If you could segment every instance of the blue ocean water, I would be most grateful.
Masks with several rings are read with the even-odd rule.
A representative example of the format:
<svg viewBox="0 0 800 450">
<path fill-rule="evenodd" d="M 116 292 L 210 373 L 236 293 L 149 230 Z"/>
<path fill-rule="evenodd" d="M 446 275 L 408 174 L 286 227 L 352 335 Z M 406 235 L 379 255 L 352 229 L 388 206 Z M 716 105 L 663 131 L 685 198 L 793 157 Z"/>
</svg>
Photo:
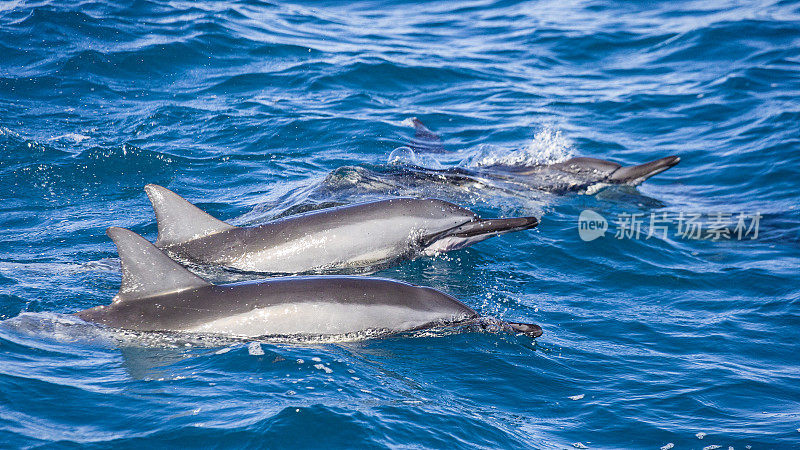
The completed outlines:
<svg viewBox="0 0 800 450">
<path fill-rule="evenodd" d="M 800 448 L 800 285 L 800 215 L 797 201 L 800 184 L 800 3 L 788 1 L 519 1 L 276 3 L 248 0 L 226 2 L 40 1 L 0 3 L 0 411 L 0 447 L 185 447 L 350 448 L 354 447 L 493 448 Z M 488 316 L 542 324 L 542 338 L 478 332 L 420 334 L 362 341 L 325 343 L 245 342 L 198 337 L 112 333 L 71 318 L 70 313 L 109 302 L 120 282 L 115 250 L 103 231 L 111 225 L 128 227 L 154 240 L 155 218 L 141 187 L 150 182 L 174 189 L 217 217 L 248 225 L 310 208 L 396 195 L 441 197 L 489 216 L 542 215 L 538 230 L 506 235 L 440 257 L 418 259 L 376 274 L 445 290 Z M 636 188 L 611 187 L 592 195 L 543 193 L 534 189 L 418 183 L 396 175 L 409 163 L 432 168 L 475 167 L 496 162 L 523 165 L 581 155 L 635 164 L 674 154 L 683 162 Z M 719 212 L 761 220 L 743 239 L 691 239 L 677 234 L 674 220 L 667 235 L 646 236 L 650 215 L 701 213 L 707 227 Z M 447 152 L 429 155 L 398 151 L 414 133 L 403 121 L 414 115 L 442 135 Z M 610 222 L 606 236 L 586 243 L 578 235 L 578 216 L 590 208 Z M 636 213 L 645 219 L 642 237 L 615 235 L 615 220 Z"/>
</svg>

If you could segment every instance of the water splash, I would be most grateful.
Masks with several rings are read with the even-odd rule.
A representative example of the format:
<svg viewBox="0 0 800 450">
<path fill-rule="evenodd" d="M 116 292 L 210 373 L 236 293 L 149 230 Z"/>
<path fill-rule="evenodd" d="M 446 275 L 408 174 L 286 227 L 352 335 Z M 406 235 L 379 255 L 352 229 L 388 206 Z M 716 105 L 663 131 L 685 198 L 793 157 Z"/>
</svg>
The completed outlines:
<svg viewBox="0 0 800 450">
<path fill-rule="evenodd" d="M 541 131 L 537 132 L 528 144 L 522 149 L 503 149 L 493 145 L 481 145 L 475 153 L 467 158 L 458 165 L 462 167 L 475 168 L 500 165 L 507 166 L 530 166 L 556 163 L 567 159 L 573 156 L 573 144 L 571 140 L 563 135 L 562 131 L 546 126 Z"/>
<path fill-rule="evenodd" d="M 424 153 L 418 153 L 409 147 L 404 146 L 395 149 L 391 152 L 388 158 L 388 165 L 402 166 L 406 165 L 420 167 L 437 170 L 441 170 L 447 167 L 443 164 L 432 155 Z"/>
</svg>

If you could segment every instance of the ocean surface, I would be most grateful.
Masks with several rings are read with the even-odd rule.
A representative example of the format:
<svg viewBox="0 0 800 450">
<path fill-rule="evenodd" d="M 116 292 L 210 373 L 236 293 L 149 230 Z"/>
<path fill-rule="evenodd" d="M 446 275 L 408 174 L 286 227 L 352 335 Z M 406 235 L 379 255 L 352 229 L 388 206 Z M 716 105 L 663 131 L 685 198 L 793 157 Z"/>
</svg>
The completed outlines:
<svg viewBox="0 0 800 450">
<path fill-rule="evenodd" d="M 800 3 L 791 1 L 469 1 L 463 2 L 353 1 L 314 3 L 41 0 L 0 2 L 0 448 L 246 447 L 251 448 L 800 448 Z M 243 226 L 321 207 L 399 195 L 443 198 L 487 216 L 541 215 L 539 229 L 495 237 L 470 248 L 381 270 L 376 275 L 439 288 L 491 318 L 539 323 L 545 331 L 541 338 L 474 330 L 426 332 L 357 341 L 253 342 L 209 336 L 123 333 L 81 322 L 69 313 L 110 302 L 120 283 L 119 262 L 104 229 L 122 225 L 155 240 L 155 218 L 142 188 L 148 182 L 169 187 L 221 219 Z M 404 176 L 410 166 L 436 169 L 539 164 L 584 155 L 635 165 L 672 154 L 682 163 L 636 187 L 610 187 L 592 195 L 549 193 L 523 186 L 456 185 Z M 414 136 L 408 119 L 415 116 L 442 136 L 444 151 L 429 153 L 403 149 Z M 588 208 L 607 221 L 607 233 L 589 242 L 580 238 L 579 215 Z M 659 227 L 651 234 L 650 219 L 664 219 Z"/>
</svg>

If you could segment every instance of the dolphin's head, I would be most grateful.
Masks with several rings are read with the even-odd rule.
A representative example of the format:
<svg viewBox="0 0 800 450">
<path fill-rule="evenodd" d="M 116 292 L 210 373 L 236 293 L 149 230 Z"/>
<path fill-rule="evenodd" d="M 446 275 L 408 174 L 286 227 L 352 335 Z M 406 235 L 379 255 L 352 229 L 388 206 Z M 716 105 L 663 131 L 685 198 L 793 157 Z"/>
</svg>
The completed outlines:
<svg viewBox="0 0 800 450">
<path fill-rule="evenodd" d="M 420 216 L 423 220 L 426 231 L 431 231 L 448 229 L 480 218 L 477 214 L 467 209 L 446 201 L 435 199 L 424 199 L 422 200 L 415 200 L 413 204 L 408 205 L 414 215 Z"/>
<path fill-rule="evenodd" d="M 366 208 L 363 219 L 386 218 L 410 221 L 413 225 L 406 225 L 424 234 L 446 230 L 474 220 L 478 217 L 474 212 L 443 200 L 433 199 L 393 198 L 386 200 L 365 204 Z"/>
<path fill-rule="evenodd" d="M 517 231 L 532 228 L 538 225 L 539 221 L 536 217 L 526 217 L 499 219 L 483 219 L 473 212 L 448 202 L 437 200 L 423 200 L 414 213 L 421 214 L 424 218 L 418 239 L 418 245 L 424 253 L 429 255 L 463 248 L 493 236 L 513 231 Z"/>
<path fill-rule="evenodd" d="M 649 178 L 674 166 L 680 162 L 680 158 L 676 156 L 670 156 L 639 165 L 627 166 L 611 161 L 588 157 L 576 157 L 558 163 L 517 169 L 508 169 L 516 176 L 524 179 L 533 186 L 552 192 L 580 192 L 592 194 L 609 185 L 624 185 L 637 186 Z"/>
</svg>

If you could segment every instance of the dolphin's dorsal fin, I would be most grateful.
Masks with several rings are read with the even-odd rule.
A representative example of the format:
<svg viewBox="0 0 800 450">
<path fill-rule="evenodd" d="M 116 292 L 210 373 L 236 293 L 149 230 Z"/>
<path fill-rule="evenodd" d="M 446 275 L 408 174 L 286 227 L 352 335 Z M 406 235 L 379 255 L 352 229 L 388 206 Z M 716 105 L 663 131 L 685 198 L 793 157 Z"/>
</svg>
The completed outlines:
<svg viewBox="0 0 800 450">
<path fill-rule="evenodd" d="M 415 130 L 414 140 L 408 144 L 414 151 L 437 152 L 444 152 L 444 148 L 441 137 L 426 126 L 416 117 L 410 117 L 401 122 L 403 125 L 412 126 Z"/>
<path fill-rule="evenodd" d="M 124 302 L 152 296 L 202 287 L 211 285 L 201 278 L 193 274 L 170 258 L 144 238 L 129 230 L 117 227 L 109 227 L 106 234 L 113 240 L 118 250 L 122 268 L 122 282 L 118 293 L 114 298 L 113 303 Z"/>
<path fill-rule="evenodd" d="M 228 230 L 235 227 L 213 217 L 170 190 L 154 184 L 147 184 L 145 190 L 155 211 L 158 228 L 157 246 L 162 247 L 186 242 L 194 239 Z"/>
</svg>

